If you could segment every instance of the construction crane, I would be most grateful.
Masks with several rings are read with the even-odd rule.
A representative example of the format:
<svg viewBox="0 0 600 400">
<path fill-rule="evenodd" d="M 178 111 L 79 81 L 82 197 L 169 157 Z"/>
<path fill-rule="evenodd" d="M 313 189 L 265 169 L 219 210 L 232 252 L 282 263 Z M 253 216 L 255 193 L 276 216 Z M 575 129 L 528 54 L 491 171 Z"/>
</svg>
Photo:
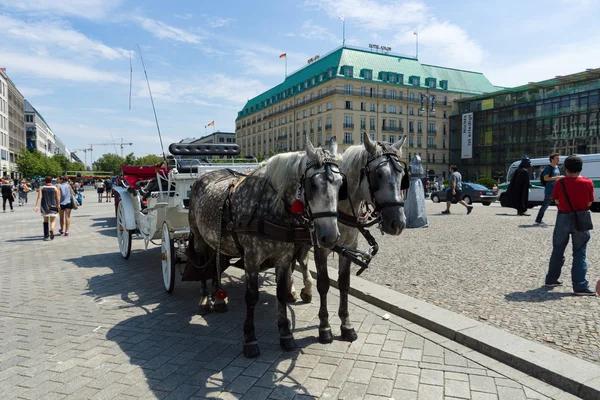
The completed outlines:
<svg viewBox="0 0 600 400">
<path fill-rule="evenodd" d="M 105 146 L 120 145 L 121 153 L 121 157 L 123 157 L 123 154 L 124 146 L 132 146 L 133 144 L 134 143 L 129 143 L 123 142 L 123 141 L 122 137 L 120 142 L 112 142 L 104 143 L 90 144 L 90 146 L 89 150 L 91 153 L 91 163 L 93 163 L 93 146 Z"/>
<path fill-rule="evenodd" d="M 83 151 L 84 153 L 84 165 L 88 166 L 87 161 L 87 152 L 90 151 L 90 152 L 92 151 L 92 147 L 90 145 L 90 148 L 80 149 L 75 149 L 71 151 L 71 153 L 75 153 L 79 151 Z"/>
</svg>

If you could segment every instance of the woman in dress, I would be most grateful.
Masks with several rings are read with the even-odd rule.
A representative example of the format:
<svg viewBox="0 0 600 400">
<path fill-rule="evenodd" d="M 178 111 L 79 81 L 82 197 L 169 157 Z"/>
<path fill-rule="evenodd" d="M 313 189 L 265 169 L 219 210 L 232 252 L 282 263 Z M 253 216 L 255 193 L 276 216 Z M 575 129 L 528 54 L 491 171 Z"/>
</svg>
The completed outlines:
<svg viewBox="0 0 600 400">
<path fill-rule="evenodd" d="M 27 195 L 30 190 L 31 190 L 27 184 L 25 180 L 22 180 L 19 186 L 18 192 L 19 194 L 19 206 L 24 206 L 27 202 Z"/>
<path fill-rule="evenodd" d="M 59 213 L 60 217 L 60 225 L 59 234 L 64 234 L 64 236 L 69 236 L 70 218 L 71 211 L 73 208 L 73 201 L 75 201 L 75 194 L 72 187 L 68 182 L 67 177 L 59 177 L 59 183 L 58 188 L 60 192 L 60 209 Z"/>
<path fill-rule="evenodd" d="M 97 187 L 98 201 L 98 202 L 102 203 L 102 198 L 104 191 L 104 183 L 102 179 L 98 179 L 96 182 Z"/>
<path fill-rule="evenodd" d="M 35 208 L 35 212 L 41 211 L 43 219 L 44 241 L 53 240 L 54 238 L 54 229 L 57 215 L 60 209 L 60 190 L 52 184 L 52 177 L 46 175 L 45 180 L 45 185 L 39 189 Z"/>
</svg>

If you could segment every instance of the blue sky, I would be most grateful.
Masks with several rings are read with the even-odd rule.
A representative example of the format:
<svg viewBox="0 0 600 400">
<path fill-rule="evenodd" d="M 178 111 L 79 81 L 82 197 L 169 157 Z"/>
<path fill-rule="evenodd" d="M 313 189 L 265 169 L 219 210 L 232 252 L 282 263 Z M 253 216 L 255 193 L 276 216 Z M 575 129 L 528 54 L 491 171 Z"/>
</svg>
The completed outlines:
<svg viewBox="0 0 600 400">
<path fill-rule="evenodd" d="M 135 144 L 124 149 L 142 155 L 161 152 L 136 43 L 141 47 L 151 84 L 165 146 L 184 137 L 202 137 L 205 133 L 205 125 L 214 120 L 216 130 L 234 131 L 236 115 L 246 101 L 284 79 L 284 60 L 279 59 L 280 53 L 287 53 L 288 72 L 302 67 L 310 57 L 331 51 L 342 43 L 342 23 L 338 16 L 345 15 L 347 44 L 364 47 L 371 43 L 391 46 L 394 53 L 415 55 L 414 29 L 419 27 L 419 61 L 450 67 L 481 71 L 496 85 L 514 86 L 600 66 L 600 33 L 596 28 L 600 10 L 600 2 L 593 0 L 567 0 L 486 2 L 482 1 L 298 0 L 265 1 L 226 0 L 218 2 L 203 0 L 138 1 L 112 0 L 0 0 L 0 63 L 25 96 L 43 115 L 54 131 L 70 149 L 87 148 L 89 144 L 124 140 Z M 132 110 L 128 110 L 129 94 L 129 54 L 133 56 Z M 105 152 L 115 152 L 114 146 L 94 146 L 94 159 Z"/>
</svg>

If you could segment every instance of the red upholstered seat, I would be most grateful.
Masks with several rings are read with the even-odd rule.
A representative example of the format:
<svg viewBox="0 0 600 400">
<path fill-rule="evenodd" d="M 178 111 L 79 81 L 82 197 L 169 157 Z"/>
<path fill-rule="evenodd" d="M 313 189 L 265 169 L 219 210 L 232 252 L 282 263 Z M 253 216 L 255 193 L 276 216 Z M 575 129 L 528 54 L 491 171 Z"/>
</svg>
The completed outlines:
<svg viewBox="0 0 600 400">
<path fill-rule="evenodd" d="M 122 170 L 124 178 L 128 185 L 134 187 L 136 186 L 136 182 L 144 180 L 148 180 L 156 178 L 157 171 L 160 171 L 166 177 L 169 170 L 166 168 L 158 168 L 154 166 L 129 166 L 121 165 Z"/>
</svg>

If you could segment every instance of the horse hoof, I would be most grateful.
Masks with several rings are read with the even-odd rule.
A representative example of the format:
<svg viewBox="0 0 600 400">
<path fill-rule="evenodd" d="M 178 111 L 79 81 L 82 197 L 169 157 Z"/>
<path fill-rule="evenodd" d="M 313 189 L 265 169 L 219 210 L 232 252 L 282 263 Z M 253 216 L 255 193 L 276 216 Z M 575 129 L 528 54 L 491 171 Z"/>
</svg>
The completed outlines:
<svg viewBox="0 0 600 400">
<path fill-rule="evenodd" d="M 343 340 L 345 341 L 352 342 L 357 340 L 357 335 L 354 329 L 354 328 L 347 329 L 342 327 L 341 330 L 341 335 Z"/>
<path fill-rule="evenodd" d="M 213 309 L 210 305 L 206 304 L 208 305 L 199 306 L 199 315 L 207 315 L 211 313 L 212 313 Z"/>
<path fill-rule="evenodd" d="M 259 347 L 257 343 L 253 343 L 251 344 L 244 344 L 243 347 L 243 351 L 244 357 L 249 358 L 255 358 L 259 356 L 260 352 Z"/>
<path fill-rule="evenodd" d="M 296 292 L 292 292 L 290 293 L 289 294 L 287 300 L 288 303 L 293 303 L 297 301 L 298 299 L 297 294 Z"/>
<path fill-rule="evenodd" d="M 320 329 L 319 334 L 319 341 L 321 344 L 325 344 L 332 343 L 333 341 L 333 336 L 331 330 L 327 330 L 321 331 Z"/>
<path fill-rule="evenodd" d="M 225 303 L 218 303 L 214 305 L 214 311 L 218 313 L 224 313 L 228 311 L 228 305 Z"/>
<path fill-rule="evenodd" d="M 292 336 L 284 338 L 280 338 L 280 344 L 281 348 L 285 351 L 290 351 L 295 350 L 297 346 L 293 337 L 294 336 Z"/>
<path fill-rule="evenodd" d="M 312 296 L 311 294 L 307 294 L 305 290 L 303 289 L 302 288 L 300 295 L 301 298 L 304 303 L 311 303 L 312 301 Z"/>
</svg>

